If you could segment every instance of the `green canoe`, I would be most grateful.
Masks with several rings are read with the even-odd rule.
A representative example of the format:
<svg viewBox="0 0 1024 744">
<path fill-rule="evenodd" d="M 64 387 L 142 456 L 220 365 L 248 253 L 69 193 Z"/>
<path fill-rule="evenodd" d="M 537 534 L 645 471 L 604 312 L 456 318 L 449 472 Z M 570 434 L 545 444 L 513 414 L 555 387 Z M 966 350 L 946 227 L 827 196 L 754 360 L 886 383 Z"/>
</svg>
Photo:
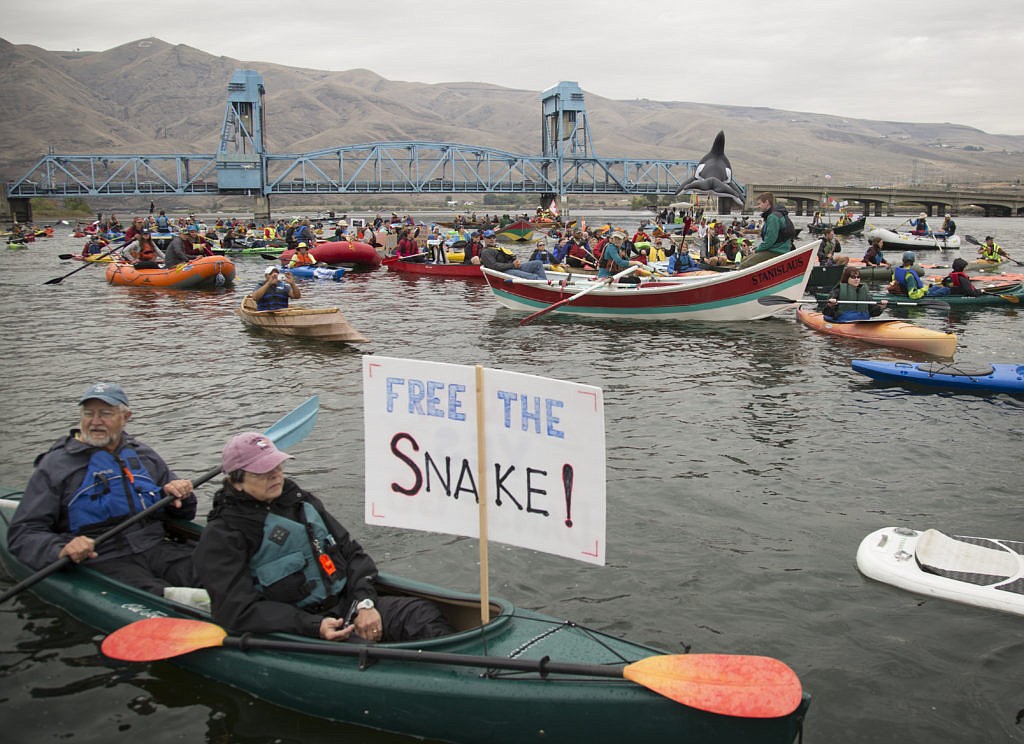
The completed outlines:
<svg viewBox="0 0 1024 744">
<path fill-rule="evenodd" d="M 799 736 L 811 697 L 805 692 L 793 713 L 773 718 L 742 718 L 716 714 L 684 705 L 620 677 L 566 672 L 557 668 L 582 664 L 611 670 L 664 652 L 511 605 L 502 599 L 491 598 L 491 622 L 480 628 L 479 597 L 381 574 L 377 589 L 383 593 L 415 594 L 436 600 L 458 633 L 424 642 L 362 647 L 281 634 L 257 638 L 247 651 L 226 642 L 172 658 L 176 665 L 282 707 L 313 716 L 416 737 L 451 742 L 576 742 L 620 744 L 625 741 L 790 744 Z M 209 620 L 203 611 L 143 592 L 80 566 L 71 571 L 56 572 L 30 587 L 34 594 L 105 634 L 146 618 L 158 617 Z M 0 559 L 15 581 L 33 573 L 7 552 L 7 530 L 18 496 L 8 490 L 0 501 Z M 297 644 L 304 650 L 323 648 L 324 653 L 293 652 L 285 644 Z M 356 650 L 332 656 L 327 650 L 343 646 Z M 197 525 L 177 525 L 178 532 L 195 533 Z M 487 664 L 463 665 L 483 656 Z M 260 641 L 278 648 L 260 650 Z"/>
<path fill-rule="evenodd" d="M 974 285 L 983 292 L 977 296 L 955 295 L 928 296 L 927 299 L 939 300 L 959 309 L 973 307 L 983 307 L 1013 305 L 1020 304 L 1021 299 L 1024 295 L 1024 285 L 1020 282 L 1014 282 L 1003 285 L 986 287 L 982 285 Z M 894 303 L 914 303 L 905 295 L 898 295 L 886 293 L 874 293 L 871 297 L 871 301 L 887 300 Z M 821 302 L 826 301 L 829 297 L 828 293 L 816 293 L 814 298 Z"/>
</svg>

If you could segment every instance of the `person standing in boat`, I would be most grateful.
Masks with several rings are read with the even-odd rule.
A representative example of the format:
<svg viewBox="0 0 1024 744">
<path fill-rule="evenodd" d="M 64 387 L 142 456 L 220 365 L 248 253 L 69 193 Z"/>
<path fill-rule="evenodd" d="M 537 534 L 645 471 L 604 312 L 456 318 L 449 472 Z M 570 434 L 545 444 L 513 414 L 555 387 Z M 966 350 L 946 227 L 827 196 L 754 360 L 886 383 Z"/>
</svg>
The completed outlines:
<svg viewBox="0 0 1024 744">
<path fill-rule="evenodd" d="M 257 311 L 270 311 L 287 309 L 289 305 L 289 299 L 301 299 L 301 291 L 297 285 L 291 273 L 286 272 L 282 281 L 280 272 L 277 266 L 270 266 L 265 271 L 265 280 L 251 295 L 257 306 Z"/>
<path fill-rule="evenodd" d="M 829 227 L 825 229 L 819 244 L 817 255 L 819 265 L 827 267 L 839 265 L 845 265 L 849 262 L 849 257 L 835 255 L 841 252 L 841 246 L 836 236 L 833 228 Z"/>
<path fill-rule="evenodd" d="M 841 323 L 865 320 L 880 315 L 886 308 L 889 301 L 883 300 L 876 303 L 871 303 L 871 296 L 868 288 L 861 283 L 861 273 L 857 267 L 847 266 L 843 271 L 839 284 L 831 292 L 829 298 L 823 309 L 823 315 L 831 321 Z"/>
<path fill-rule="evenodd" d="M 761 212 L 761 216 L 764 221 L 761 234 L 761 241 L 751 254 L 742 260 L 738 267 L 741 270 L 776 257 L 793 249 L 793 239 L 795 235 L 795 230 L 789 217 L 786 208 L 780 204 L 776 204 L 774 196 L 771 192 L 765 192 L 757 196 L 757 207 Z"/>
<path fill-rule="evenodd" d="M 452 634 L 452 628 L 434 602 L 407 596 L 379 596 L 375 584 L 378 572 L 374 561 L 316 497 L 285 476 L 283 464 L 294 457 L 278 450 L 272 441 L 258 432 L 243 432 L 230 439 L 222 453 L 223 486 L 217 493 L 195 553 L 195 564 L 203 585 L 210 594 L 213 621 L 235 632 L 267 633 L 286 632 L 333 641 L 395 642 L 424 639 Z"/>
<path fill-rule="evenodd" d="M 166 586 L 197 586 L 190 548 L 166 539 L 161 517 L 193 519 L 197 504 L 190 480 L 179 479 L 154 450 L 124 431 L 132 416 L 128 398 L 121 385 L 102 381 L 88 387 L 79 399 L 81 425 L 56 442 L 47 453 L 39 456 L 9 528 L 8 547 L 13 555 L 32 569 L 39 570 L 64 557 L 146 591 L 160 595 Z M 165 495 L 175 498 L 151 519 L 139 521 L 97 547 L 94 539 L 126 519 L 161 500 Z"/>
<path fill-rule="evenodd" d="M 316 237 L 311 226 L 309 218 L 303 218 L 293 232 L 291 237 L 293 244 L 297 247 L 298 243 L 305 242 L 312 250 L 316 245 Z"/>
</svg>

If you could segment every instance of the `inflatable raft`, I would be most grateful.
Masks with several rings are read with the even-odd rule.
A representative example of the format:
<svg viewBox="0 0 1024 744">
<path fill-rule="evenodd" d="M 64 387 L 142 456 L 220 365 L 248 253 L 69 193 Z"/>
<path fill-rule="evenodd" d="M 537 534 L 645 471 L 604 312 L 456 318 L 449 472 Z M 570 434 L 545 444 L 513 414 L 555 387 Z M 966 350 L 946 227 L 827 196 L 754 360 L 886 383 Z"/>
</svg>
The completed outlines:
<svg viewBox="0 0 1024 744">
<path fill-rule="evenodd" d="M 887 318 L 876 318 L 869 320 L 846 323 L 835 323 L 825 318 L 822 313 L 816 312 L 800 307 L 797 311 L 797 317 L 800 322 L 817 331 L 879 345 L 908 349 L 942 357 L 953 357 L 957 342 L 957 336 L 952 333 L 945 333 L 921 327 L 905 321 Z"/>
<path fill-rule="evenodd" d="M 333 265 L 348 264 L 362 268 L 375 268 L 381 264 L 381 256 L 374 247 L 366 243 L 352 241 L 319 242 L 311 252 L 317 261 Z M 281 256 L 282 262 L 289 261 L 294 252 L 290 250 L 284 252 Z"/>
<path fill-rule="evenodd" d="M 235 266 L 230 260 L 222 256 L 202 257 L 170 269 L 137 269 L 130 264 L 116 263 L 109 266 L 106 273 L 106 279 L 110 284 L 122 286 L 166 288 L 171 289 L 212 288 L 228 286 L 233 283 L 235 278 Z"/>
<path fill-rule="evenodd" d="M 878 381 L 910 384 L 937 389 L 984 392 L 1000 392 L 1024 394 L 1024 364 L 976 364 L 972 365 L 927 363 L 893 362 L 853 359 L 851 365 L 853 370 Z"/>
</svg>

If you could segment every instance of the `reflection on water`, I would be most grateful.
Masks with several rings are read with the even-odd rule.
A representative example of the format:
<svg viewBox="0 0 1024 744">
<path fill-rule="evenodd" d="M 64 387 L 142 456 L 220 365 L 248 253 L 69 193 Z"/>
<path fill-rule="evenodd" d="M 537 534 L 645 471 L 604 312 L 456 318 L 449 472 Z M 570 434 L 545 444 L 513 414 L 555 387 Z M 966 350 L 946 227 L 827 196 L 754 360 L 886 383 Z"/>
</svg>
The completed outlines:
<svg viewBox="0 0 1024 744">
<path fill-rule="evenodd" d="M 880 525 L 896 524 L 1019 539 L 1019 457 L 1024 445 L 1024 401 L 1003 395 L 936 394 L 880 385 L 850 370 L 850 359 L 915 359 L 912 353 L 822 336 L 796 323 L 790 311 L 757 323 L 577 322 L 548 315 L 520 328 L 519 316 L 499 307 L 484 284 L 373 272 L 349 272 L 341 282 L 303 281 L 303 306 L 340 306 L 353 326 L 373 340 L 357 349 L 304 342 L 245 330 L 233 309 L 259 281 L 266 262 L 257 257 L 238 259 L 238 284 L 233 290 L 175 293 L 108 286 L 99 269 L 87 268 L 55 286 L 42 283 L 75 267 L 54 257 L 81 246 L 67 237 L 0 254 L 0 286 L 20 304 L 0 325 L 9 406 L 0 484 L 23 485 L 34 458 L 76 422 L 75 399 L 88 382 L 104 376 L 124 383 L 133 401 L 132 431 L 160 451 L 183 477 L 216 465 L 223 442 L 235 431 L 264 428 L 314 393 L 320 396 L 321 410 L 314 433 L 295 448 L 289 471 L 325 500 L 385 569 L 471 591 L 478 583 L 475 540 L 363 525 L 362 353 L 496 367 L 598 385 L 604 390 L 607 440 L 609 566 L 598 568 L 500 545 L 490 546 L 491 590 L 518 603 L 673 651 L 764 653 L 791 663 L 815 698 L 807 724 L 807 741 L 1024 741 L 1018 679 L 1024 656 L 1016 617 L 924 598 L 863 579 L 853 566 L 857 543 Z M 163 740 L 170 730 L 184 741 L 234 742 L 394 740 L 289 714 L 166 665 L 115 665 L 97 654 L 93 632 L 26 595 L 0 610 L 0 695 L 8 717 L 40 728 L 22 741 L 75 737 L 79 741 Z M 915 323 L 960 335 L 956 362 L 1022 361 L 1021 310 L 1010 307 L 962 312 L 899 310 Z M 1005 245 L 1024 243 L 1024 221 L 964 219 L 961 231 L 998 235 Z M 200 490 L 200 515 L 208 509 L 212 483 Z M 858 256 L 864 241 L 851 237 L 844 250 Z"/>
</svg>

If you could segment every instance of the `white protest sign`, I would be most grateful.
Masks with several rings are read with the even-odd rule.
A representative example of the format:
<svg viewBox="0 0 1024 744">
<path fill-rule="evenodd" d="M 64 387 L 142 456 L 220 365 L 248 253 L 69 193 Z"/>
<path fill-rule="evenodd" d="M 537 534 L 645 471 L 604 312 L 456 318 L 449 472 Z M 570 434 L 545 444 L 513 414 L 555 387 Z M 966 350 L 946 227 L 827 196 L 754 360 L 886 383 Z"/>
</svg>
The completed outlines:
<svg viewBox="0 0 1024 744">
<path fill-rule="evenodd" d="M 601 565 L 605 563 L 605 438 L 602 389 L 593 386 L 485 368 L 482 389 L 488 537 L 492 540 Z M 366 523 L 479 537 L 477 446 L 478 442 L 476 372 L 475 367 L 375 356 L 363 356 L 365 455 L 365 517 Z"/>
</svg>

